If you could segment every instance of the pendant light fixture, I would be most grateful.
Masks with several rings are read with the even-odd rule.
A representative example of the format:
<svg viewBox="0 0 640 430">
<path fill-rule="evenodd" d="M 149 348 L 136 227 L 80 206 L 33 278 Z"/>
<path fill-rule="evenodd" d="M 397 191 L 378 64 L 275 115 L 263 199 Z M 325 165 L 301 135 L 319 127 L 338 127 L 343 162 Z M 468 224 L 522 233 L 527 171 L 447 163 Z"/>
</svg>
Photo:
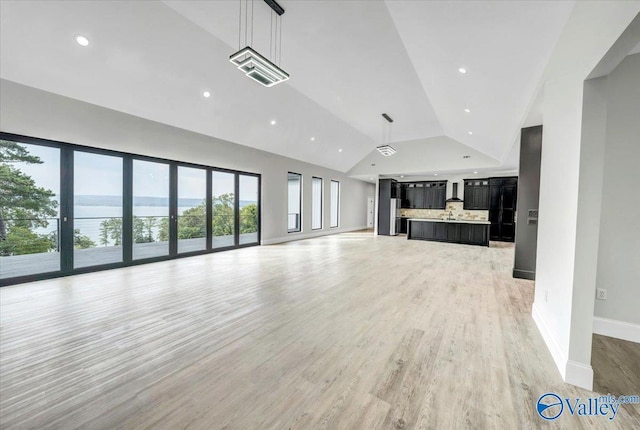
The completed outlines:
<svg viewBox="0 0 640 430">
<path fill-rule="evenodd" d="M 249 45 L 253 43 L 253 20 L 254 0 L 249 4 L 249 0 L 239 0 L 240 5 L 239 22 L 238 51 L 230 56 L 230 61 L 248 77 L 265 86 L 270 87 L 289 79 L 289 74 L 279 67 L 281 59 L 282 21 L 282 16 L 285 11 L 275 0 L 263 0 L 271 9 L 270 51 L 268 57 L 259 53 Z M 243 20 L 244 22 L 244 49 L 241 43 L 243 30 Z"/>
<path fill-rule="evenodd" d="M 383 112 L 382 117 L 387 121 L 383 121 L 383 141 L 390 142 L 391 138 L 391 123 L 393 123 L 393 119 L 387 114 Z M 391 145 L 387 143 L 376 148 L 383 156 L 390 156 L 396 153 L 396 150 Z"/>
</svg>

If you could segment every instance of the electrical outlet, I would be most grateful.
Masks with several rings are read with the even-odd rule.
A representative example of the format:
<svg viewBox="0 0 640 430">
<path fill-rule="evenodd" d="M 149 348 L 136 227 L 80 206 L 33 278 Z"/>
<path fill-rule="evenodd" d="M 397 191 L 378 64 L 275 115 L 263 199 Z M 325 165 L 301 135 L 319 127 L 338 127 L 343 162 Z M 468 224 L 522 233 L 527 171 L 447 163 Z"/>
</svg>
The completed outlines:
<svg viewBox="0 0 640 430">
<path fill-rule="evenodd" d="M 597 288 L 596 291 L 596 298 L 600 300 L 607 300 L 607 290 L 602 288 Z"/>
</svg>

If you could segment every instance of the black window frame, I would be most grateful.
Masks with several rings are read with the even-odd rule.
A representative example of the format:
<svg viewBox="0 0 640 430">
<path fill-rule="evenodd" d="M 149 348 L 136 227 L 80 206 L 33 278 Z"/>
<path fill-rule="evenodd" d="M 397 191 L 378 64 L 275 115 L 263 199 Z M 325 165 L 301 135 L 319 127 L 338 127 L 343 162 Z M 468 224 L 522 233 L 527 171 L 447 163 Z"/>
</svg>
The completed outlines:
<svg viewBox="0 0 640 430">
<path fill-rule="evenodd" d="M 333 212 L 330 212 L 330 224 L 330 228 L 339 228 L 340 222 L 340 196 L 341 192 L 340 188 L 340 181 L 331 179 L 330 196 L 330 211 L 334 209 L 332 205 L 333 201 L 332 196 L 332 188 L 333 190 L 332 183 L 338 183 L 337 189 L 336 210 L 336 225 L 332 225 Z"/>
<path fill-rule="evenodd" d="M 303 213 L 302 209 L 303 203 L 303 176 L 302 174 L 289 171 L 287 174 L 287 233 L 299 233 L 303 231 Z M 289 213 L 289 185 L 290 175 L 296 175 L 299 179 L 299 185 L 298 208 L 298 214 L 293 213 Z M 289 228 L 289 218 L 293 215 L 298 215 L 297 226 L 296 228 L 292 229 Z"/>
<path fill-rule="evenodd" d="M 72 143 L 0 131 L 0 139 L 20 143 L 52 147 L 60 149 L 60 218 L 67 217 L 73 221 L 74 191 L 73 187 L 74 155 L 76 151 L 121 157 L 123 158 L 123 261 L 119 262 L 78 268 L 73 268 L 73 222 L 63 225 L 60 232 L 61 247 L 66 240 L 65 251 L 61 251 L 61 270 L 0 279 L 0 287 L 23 283 L 132 266 L 242 248 L 261 245 L 262 235 L 262 174 L 168 159 L 147 155 L 100 148 Z M 205 169 L 207 173 L 207 249 L 177 254 L 177 227 L 172 228 L 175 239 L 171 238 L 170 251 L 168 255 L 138 260 L 132 260 L 133 243 L 132 237 L 133 203 L 133 177 L 133 159 L 168 164 L 170 168 L 170 215 L 177 216 L 177 166 Z M 235 180 L 237 185 L 239 174 L 258 178 L 258 223 L 257 242 L 239 244 L 236 237 L 235 246 L 220 248 L 211 248 L 211 176 L 213 171 L 231 173 L 236 176 Z M 238 189 L 236 184 L 236 202 Z"/>
<path fill-rule="evenodd" d="M 316 176 L 312 176 L 311 187 L 311 230 L 313 231 L 322 230 L 324 227 L 324 178 Z M 314 223 L 314 180 L 320 180 L 320 227 L 315 228 L 313 227 Z"/>
</svg>

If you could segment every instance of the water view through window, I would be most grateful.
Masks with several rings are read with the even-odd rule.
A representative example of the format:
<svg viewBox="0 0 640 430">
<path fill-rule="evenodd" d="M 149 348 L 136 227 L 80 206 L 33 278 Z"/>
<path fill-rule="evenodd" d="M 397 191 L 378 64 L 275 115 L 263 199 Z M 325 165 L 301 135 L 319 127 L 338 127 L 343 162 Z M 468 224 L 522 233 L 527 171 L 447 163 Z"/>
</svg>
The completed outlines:
<svg viewBox="0 0 640 430">
<path fill-rule="evenodd" d="M 75 145 L 0 132 L 0 286 L 57 276 L 154 261 L 162 259 L 258 244 L 260 237 L 260 175 Z"/>
</svg>

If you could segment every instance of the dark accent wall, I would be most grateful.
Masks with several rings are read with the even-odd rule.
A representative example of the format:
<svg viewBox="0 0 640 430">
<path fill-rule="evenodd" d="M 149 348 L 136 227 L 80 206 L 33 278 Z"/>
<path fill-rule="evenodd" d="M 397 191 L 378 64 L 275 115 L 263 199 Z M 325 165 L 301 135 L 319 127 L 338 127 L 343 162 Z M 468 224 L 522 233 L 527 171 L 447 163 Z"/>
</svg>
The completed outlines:
<svg viewBox="0 0 640 430">
<path fill-rule="evenodd" d="M 540 182 L 540 173 L 542 138 L 542 125 L 521 129 L 521 140 L 517 204 L 517 215 L 515 249 L 515 257 L 513 273 L 513 277 L 525 279 L 535 279 L 537 240 L 537 228 Z"/>
</svg>

